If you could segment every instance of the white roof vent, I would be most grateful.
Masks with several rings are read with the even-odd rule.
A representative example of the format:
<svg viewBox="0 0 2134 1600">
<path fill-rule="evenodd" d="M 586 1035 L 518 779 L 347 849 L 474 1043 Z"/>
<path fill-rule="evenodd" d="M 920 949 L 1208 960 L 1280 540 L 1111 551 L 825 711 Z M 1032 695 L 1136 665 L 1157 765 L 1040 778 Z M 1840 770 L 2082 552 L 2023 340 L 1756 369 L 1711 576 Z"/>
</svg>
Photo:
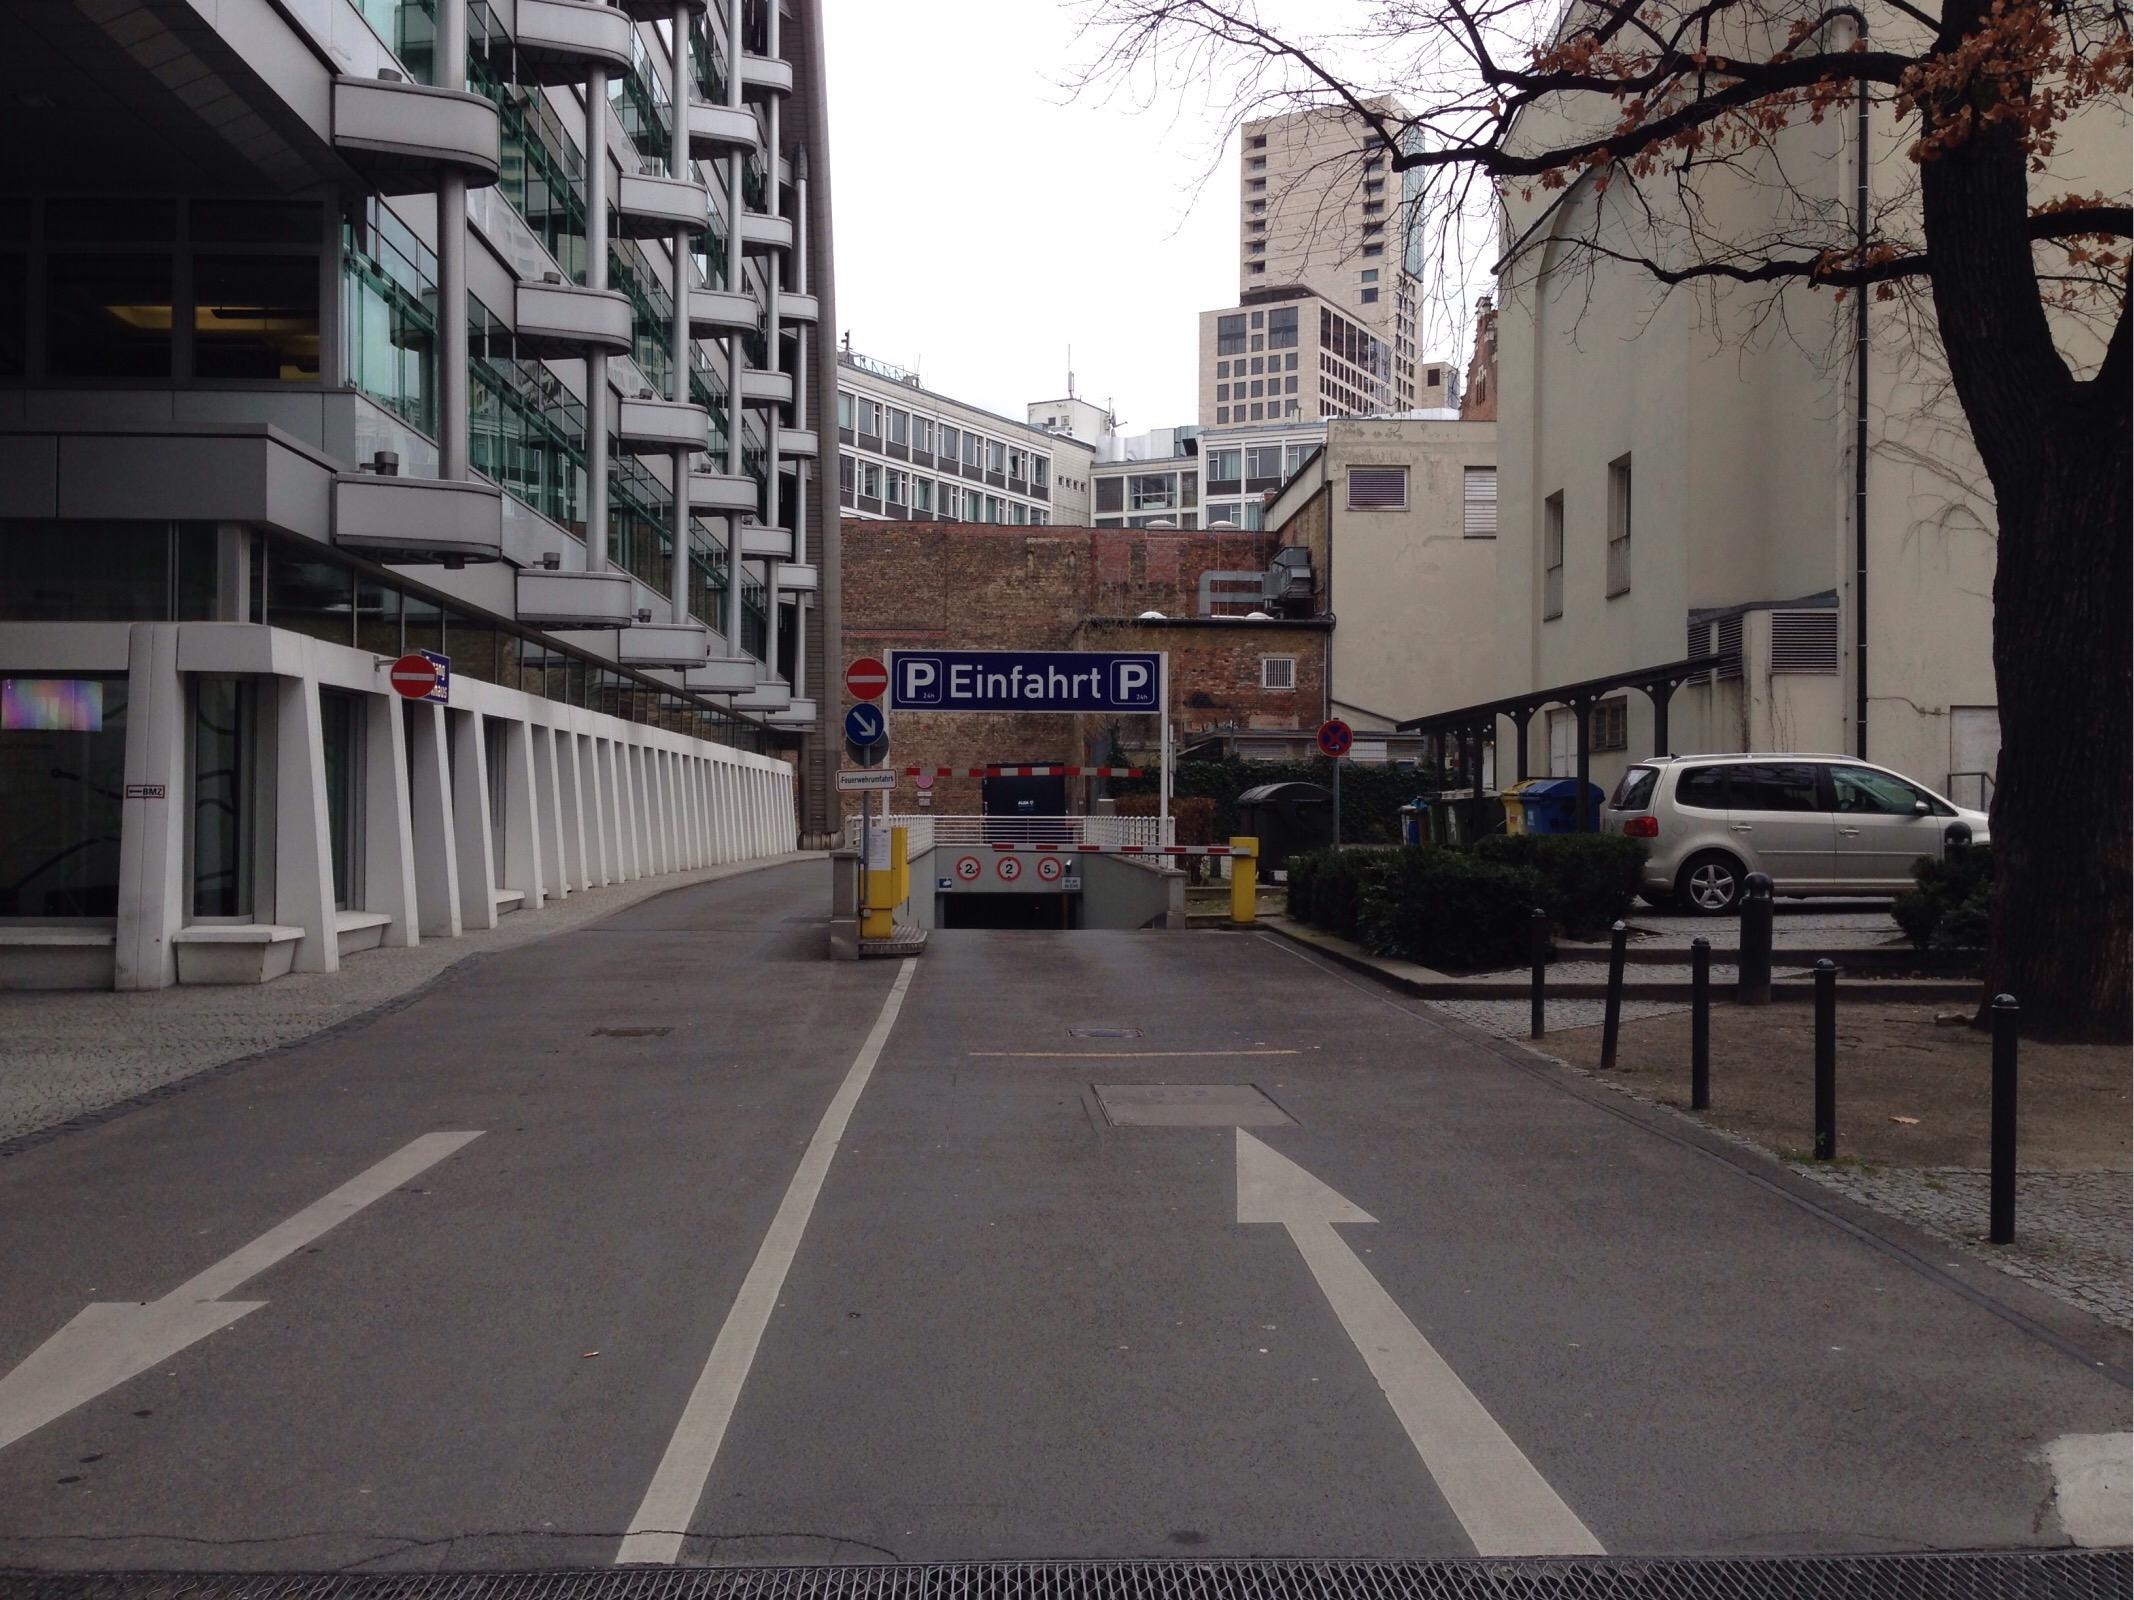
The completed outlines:
<svg viewBox="0 0 2134 1600">
<path fill-rule="evenodd" d="M 1139 614 L 1137 620 L 1167 620 L 1165 614 L 1158 610 L 1149 610 Z"/>
<path fill-rule="evenodd" d="M 1262 610 L 1255 610 L 1246 614 L 1245 620 L 1275 620 L 1270 614 Z"/>
</svg>

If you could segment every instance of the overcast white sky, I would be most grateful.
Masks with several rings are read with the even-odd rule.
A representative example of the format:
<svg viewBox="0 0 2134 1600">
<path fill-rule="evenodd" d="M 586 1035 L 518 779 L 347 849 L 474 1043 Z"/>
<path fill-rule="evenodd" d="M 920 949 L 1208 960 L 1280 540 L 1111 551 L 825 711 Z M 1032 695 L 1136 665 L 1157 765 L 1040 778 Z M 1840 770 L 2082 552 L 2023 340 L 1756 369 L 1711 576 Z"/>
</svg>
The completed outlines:
<svg viewBox="0 0 2134 1600">
<path fill-rule="evenodd" d="M 1238 289 L 1235 154 L 1214 148 L 1220 119 L 1181 111 L 1173 99 L 1145 112 L 1125 103 L 1075 103 L 1060 85 L 1075 54 L 1073 17 L 1049 0 L 824 0 L 834 191 L 838 320 L 857 351 L 918 370 L 927 387 L 1020 419 L 1026 402 L 1063 393 L 1071 344 L 1078 394 L 1117 407 L 1125 432 L 1194 421 L 1197 313 L 1234 302 Z M 1220 155 L 1220 167 L 1202 190 L 1199 182 Z"/>
</svg>

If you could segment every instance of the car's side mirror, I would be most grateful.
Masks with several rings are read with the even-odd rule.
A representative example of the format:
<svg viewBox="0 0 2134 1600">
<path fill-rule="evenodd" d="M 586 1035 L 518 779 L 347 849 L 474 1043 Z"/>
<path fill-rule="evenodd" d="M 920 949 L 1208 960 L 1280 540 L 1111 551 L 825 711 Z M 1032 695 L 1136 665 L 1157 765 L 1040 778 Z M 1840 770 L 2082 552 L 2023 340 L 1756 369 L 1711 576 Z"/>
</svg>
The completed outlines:
<svg viewBox="0 0 2134 1600">
<path fill-rule="evenodd" d="M 1913 814 L 1917 816 L 1927 816 L 1932 814 L 1932 807 L 1929 802 L 1921 799 L 1914 801 Z"/>
</svg>

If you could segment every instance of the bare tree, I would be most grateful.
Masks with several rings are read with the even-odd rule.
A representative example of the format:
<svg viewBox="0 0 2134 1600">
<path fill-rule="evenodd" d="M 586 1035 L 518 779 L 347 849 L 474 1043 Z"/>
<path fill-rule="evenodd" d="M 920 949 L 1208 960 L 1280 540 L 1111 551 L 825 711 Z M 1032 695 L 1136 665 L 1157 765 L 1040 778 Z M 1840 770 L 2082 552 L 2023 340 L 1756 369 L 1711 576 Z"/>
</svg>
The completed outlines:
<svg viewBox="0 0 2134 1600">
<path fill-rule="evenodd" d="M 1585 186 L 1625 203 L 1638 226 L 1609 230 L 1585 219 L 1554 247 L 1670 285 L 1762 285 L 1854 297 L 1913 301 L 1940 356 L 1994 497 L 1998 527 L 1993 649 L 2003 738 L 1992 816 L 1996 880 L 1986 990 L 2015 992 L 2035 1033 L 2125 1038 L 2129 1023 L 2130 802 L 2134 684 L 2130 684 L 2131 485 L 2130 198 L 2055 184 L 2055 152 L 2072 118 L 2109 117 L 2123 149 L 2131 54 L 2128 10 L 2121 0 L 1391 0 L 1363 0 L 1332 30 L 1333 0 L 1269 21 L 1270 0 L 1089 0 L 1086 82 L 1177 79 L 1233 84 L 1238 106 L 1337 104 L 1385 144 L 1418 221 L 1449 238 L 1473 220 Z M 1849 207 L 1788 172 L 1789 135 L 1834 117 L 1902 132 L 1904 179 Z M 1706 208 L 1707 194 L 1755 191 L 1766 219 L 1750 230 Z"/>
</svg>

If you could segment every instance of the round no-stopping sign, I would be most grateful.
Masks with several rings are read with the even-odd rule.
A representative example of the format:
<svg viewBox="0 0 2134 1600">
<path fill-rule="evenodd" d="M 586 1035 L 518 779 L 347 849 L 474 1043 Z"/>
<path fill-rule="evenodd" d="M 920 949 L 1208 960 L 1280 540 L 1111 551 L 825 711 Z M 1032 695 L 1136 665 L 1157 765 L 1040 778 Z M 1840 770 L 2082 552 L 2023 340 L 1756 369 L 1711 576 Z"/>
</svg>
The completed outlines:
<svg viewBox="0 0 2134 1600">
<path fill-rule="evenodd" d="M 1051 856 L 1040 856 L 1037 863 L 1037 872 L 1040 879 L 1048 883 L 1057 882 L 1065 870 L 1061 858 Z"/>
<path fill-rule="evenodd" d="M 1322 723 L 1317 732 L 1317 746 L 1322 753 L 1331 758 L 1338 758 L 1348 753 L 1353 743 L 1353 734 L 1348 724 L 1343 719 L 1335 718 Z"/>
<path fill-rule="evenodd" d="M 965 882 L 975 881 L 982 873 L 982 864 L 976 856 L 965 855 L 958 859 L 954 869 L 956 877 Z"/>
<path fill-rule="evenodd" d="M 1013 882 L 1019 878 L 1021 870 L 1019 859 L 1015 854 L 1009 853 L 1000 856 L 996 862 L 996 872 L 1000 879 L 1006 882 Z"/>
</svg>

